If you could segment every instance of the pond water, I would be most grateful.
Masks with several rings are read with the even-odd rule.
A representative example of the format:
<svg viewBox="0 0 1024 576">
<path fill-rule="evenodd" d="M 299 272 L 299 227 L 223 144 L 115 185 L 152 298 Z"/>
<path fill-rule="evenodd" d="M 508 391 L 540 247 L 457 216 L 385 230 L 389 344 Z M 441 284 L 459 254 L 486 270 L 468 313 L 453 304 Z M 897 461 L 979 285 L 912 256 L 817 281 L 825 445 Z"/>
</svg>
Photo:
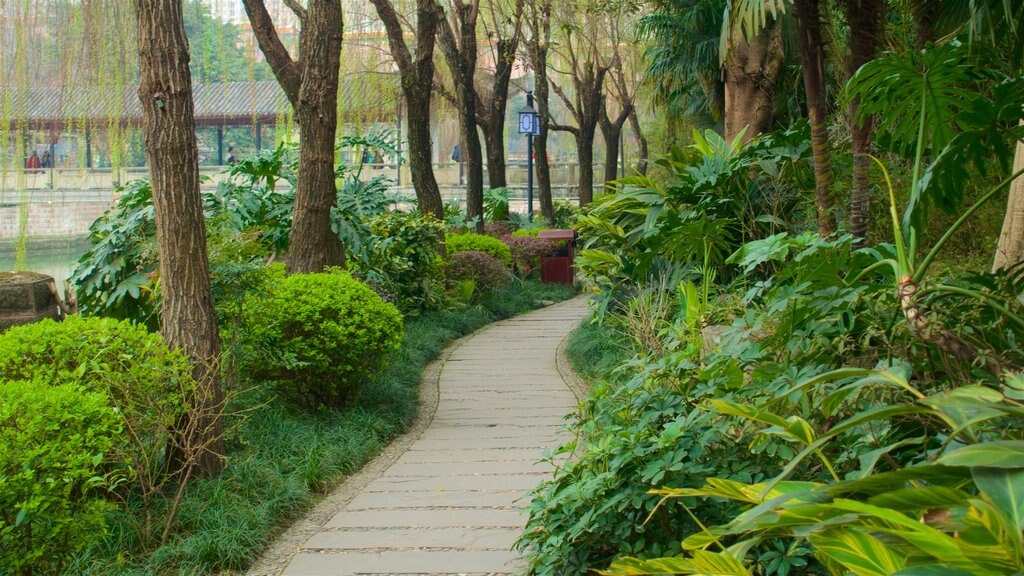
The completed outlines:
<svg viewBox="0 0 1024 576">
<path fill-rule="evenodd" d="M 58 287 L 63 293 L 63 282 L 70 276 L 75 264 L 89 247 L 88 241 L 84 236 L 71 238 L 40 240 L 29 240 L 25 270 L 46 274 L 55 278 Z M 0 243 L 0 271 L 13 271 L 15 262 L 15 248 L 13 242 L 4 241 Z"/>
</svg>

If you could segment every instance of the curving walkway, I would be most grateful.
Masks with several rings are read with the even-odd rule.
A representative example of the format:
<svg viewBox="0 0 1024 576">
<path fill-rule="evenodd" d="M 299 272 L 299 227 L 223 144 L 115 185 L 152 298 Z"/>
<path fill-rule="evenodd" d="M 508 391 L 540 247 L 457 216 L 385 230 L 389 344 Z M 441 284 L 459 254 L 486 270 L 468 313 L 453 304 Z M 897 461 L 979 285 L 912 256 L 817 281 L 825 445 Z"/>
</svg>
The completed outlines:
<svg viewBox="0 0 1024 576">
<path fill-rule="evenodd" d="M 564 441 L 563 417 L 576 407 L 577 400 L 559 373 L 555 350 L 585 314 L 585 300 L 579 298 L 499 323 L 462 341 L 450 352 L 440 371 L 437 409 L 425 430 L 382 472 L 327 516 L 328 520 L 306 531 L 303 542 L 293 547 L 283 574 L 289 576 L 315 576 L 425 574 L 493 575 L 515 573 L 520 562 L 511 548 L 525 522 L 522 497 L 550 472 L 550 465 L 538 463 L 545 449 Z"/>
</svg>

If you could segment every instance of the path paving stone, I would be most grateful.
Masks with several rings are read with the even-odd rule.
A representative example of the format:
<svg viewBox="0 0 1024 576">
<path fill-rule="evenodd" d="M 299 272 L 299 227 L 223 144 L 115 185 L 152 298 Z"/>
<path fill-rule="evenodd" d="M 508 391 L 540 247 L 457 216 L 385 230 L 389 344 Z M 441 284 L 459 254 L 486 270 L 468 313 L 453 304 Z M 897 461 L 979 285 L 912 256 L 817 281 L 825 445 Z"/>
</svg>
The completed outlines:
<svg viewBox="0 0 1024 576">
<path fill-rule="evenodd" d="M 448 358 L 440 374 L 437 411 L 426 430 L 404 453 L 307 538 L 282 573 L 287 576 L 456 575 L 474 576 L 516 574 L 523 562 L 511 548 L 526 521 L 521 509 L 530 490 L 550 474 L 553 465 L 541 461 L 546 453 L 568 439 L 562 420 L 578 403 L 558 373 L 555 350 L 586 312 L 583 299 L 577 299 L 495 325 L 464 342 Z"/>
</svg>

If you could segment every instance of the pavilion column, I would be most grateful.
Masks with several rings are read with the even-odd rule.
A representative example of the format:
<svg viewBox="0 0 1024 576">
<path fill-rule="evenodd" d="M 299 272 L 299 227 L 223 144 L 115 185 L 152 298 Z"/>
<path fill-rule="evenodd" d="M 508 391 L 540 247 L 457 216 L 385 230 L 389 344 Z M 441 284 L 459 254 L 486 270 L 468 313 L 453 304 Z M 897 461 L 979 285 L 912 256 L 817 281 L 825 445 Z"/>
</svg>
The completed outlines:
<svg viewBox="0 0 1024 576">
<path fill-rule="evenodd" d="M 224 165 L 224 158 L 223 154 L 224 150 L 223 143 L 223 126 L 219 124 L 216 128 L 217 132 L 217 165 Z"/>
<path fill-rule="evenodd" d="M 258 152 L 262 150 L 262 123 L 259 121 L 255 121 L 255 143 L 256 151 Z"/>
<path fill-rule="evenodd" d="M 86 168 L 90 169 L 93 167 L 92 162 L 92 150 L 91 133 L 88 126 L 85 131 L 86 158 Z"/>
</svg>

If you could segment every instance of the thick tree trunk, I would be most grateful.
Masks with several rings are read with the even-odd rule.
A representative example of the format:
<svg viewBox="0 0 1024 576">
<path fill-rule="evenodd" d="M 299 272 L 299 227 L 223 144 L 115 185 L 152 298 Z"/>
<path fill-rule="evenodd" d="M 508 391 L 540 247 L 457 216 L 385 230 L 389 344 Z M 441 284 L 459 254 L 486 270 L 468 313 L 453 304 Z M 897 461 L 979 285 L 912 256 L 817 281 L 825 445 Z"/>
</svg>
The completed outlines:
<svg viewBox="0 0 1024 576">
<path fill-rule="evenodd" d="M 339 236 L 331 230 L 330 212 L 337 199 L 334 171 L 334 151 L 337 121 L 337 97 L 343 28 L 343 17 L 340 0 L 324 0 L 310 3 L 309 9 L 301 9 L 300 55 L 297 62 L 293 60 L 279 37 L 264 0 L 243 0 L 247 15 L 261 50 L 295 111 L 300 130 L 300 147 L 299 170 L 289 242 L 288 273 L 321 272 L 327 266 L 345 266 L 344 248 Z"/>
<path fill-rule="evenodd" d="M 549 224 L 554 225 L 554 213 L 551 183 L 550 164 L 548 158 L 547 139 L 547 132 L 543 127 L 541 135 L 534 137 L 534 151 L 536 158 L 534 165 L 536 172 L 536 177 L 538 188 L 538 199 L 541 213 L 543 217 Z"/>
<path fill-rule="evenodd" d="M 454 2 L 452 18 L 439 23 L 438 31 L 441 47 L 454 81 L 462 144 L 462 153 L 465 157 L 466 175 L 467 220 L 475 222 L 476 231 L 482 234 L 484 230 L 483 187 L 483 155 L 477 125 L 475 75 L 478 52 L 476 39 L 477 1 L 466 4 Z"/>
<path fill-rule="evenodd" d="M 330 215 L 337 198 L 334 168 L 340 57 L 342 46 L 343 24 L 340 0 L 321 0 L 311 3 L 302 25 L 300 48 L 303 63 L 296 115 L 300 130 L 300 149 L 298 179 L 292 225 L 289 241 L 288 273 L 309 273 L 322 272 L 326 266 L 345 266 L 344 249 L 339 235 L 332 231 Z"/>
<path fill-rule="evenodd" d="M 799 43 L 811 134 L 812 152 L 814 164 L 816 206 L 819 231 L 821 235 L 829 235 L 836 231 L 835 217 L 832 211 L 831 189 L 833 182 L 831 162 L 831 154 L 827 130 L 827 108 L 824 69 L 824 46 L 822 42 L 819 0 L 795 0 Z"/>
<path fill-rule="evenodd" d="M 634 136 L 638 143 L 639 149 L 639 155 L 636 167 L 637 172 L 643 175 L 647 175 L 649 154 L 649 145 L 646 137 L 643 132 L 635 108 L 629 116 L 630 123 Z"/>
<path fill-rule="evenodd" d="M 604 185 L 606 192 L 612 192 L 614 189 L 612 182 L 618 179 L 620 140 L 622 131 L 621 126 L 614 126 L 611 122 L 607 129 L 602 128 L 602 133 L 604 138 L 605 148 L 604 177 Z"/>
<path fill-rule="evenodd" d="M 194 363 L 193 374 L 198 386 L 194 398 L 195 418 L 182 428 L 191 431 L 193 437 L 185 439 L 186 446 L 206 446 L 192 461 L 202 475 L 214 476 L 223 469 L 223 430 L 219 415 L 223 397 L 219 379 L 219 334 L 211 294 L 204 219 L 199 188 L 198 158 L 188 49 L 180 0 L 135 0 L 140 71 L 139 97 L 143 113 L 143 125 L 156 220 L 162 297 L 161 332 L 169 345 L 184 352 Z"/>
<path fill-rule="evenodd" d="M 850 197 L 850 230 L 861 246 L 866 242 L 870 224 L 870 157 L 873 121 L 860 122 L 856 121 L 859 99 L 854 98 L 850 103 L 849 110 L 853 159 L 853 173 Z M 848 75 L 852 76 L 865 64 L 874 58 L 881 38 L 885 5 L 883 0 L 845 0 L 843 4 L 850 29 L 850 56 L 848 64 Z"/>
<path fill-rule="evenodd" d="M 516 31 L 513 37 L 499 39 L 497 45 L 497 59 L 492 91 L 485 102 L 479 102 L 478 117 L 479 125 L 483 131 L 487 150 L 488 179 L 490 188 L 507 188 L 507 172 L 505 142 L 505 119 L 507 110 L 509 86 L 512 73 L 515 67 L 516 55 L 520 39 L 518 23 L 523 15 L 521 5 L 516 14 Z"/>
<path fill-rule="evenodd" d="M 726 140 L 730 142 L 745 128 L 744 141 L 771 130 L 773 125 L 774 91 L 784 58 L 781 32 L 782 26 L 779 20 L 773 19 L 753 38 L 753 42 L 748 43 L 740 26 L 732 26 L 729 53 L 724 67 L 725 85 L 724 122 Z"/>
<path fill-rule="evenodd" d="M 407 131 L 410 171 L 420 210 L 425 214 L 431 214 L 440 221 L 444 220 L 443 206 L 432 164 L 432 142 L 430 128 L 430 106 L 434 75 L 433 53 L 439 19 L 438 8 L 434 0 L 416 0 L 416 47 L 415 58 L 409 51 L 401 21 L 390 0 L 370 0 L 386 29 L 391 53 L 399 69 L 403 94 L 408 108 Z"/>
<path fill-rule="evenodd" d="M 507 187 L 504 133 L 504 112 L 500 122 L 489 122 L 483 127 L 487 152 L 488 179 L 489 187 L 493 189 Z"/>
<path fill-rule="evenodd" d="M 443 207 L 439 189 L 434 175 L 431 156 L 432 150 L 432 140 L 430 126 L 430 107 L 432 84 L 419 88 L 412 87 L 407 90 L 403 89 L 407 103 L 407 137 L 409 144 L 409 163 L 412 182 L 416 192 L 420 210 L 425 214 L 433 214 L 440 222 L 444 220 Z"/>
<path fill-rule="evenodd" d="M 594 177 L 593 162 L 594 130 L 581 129 L 576 136 L 576 142 L 578 151 L 579 167 L 579 204 L 582 208 L 593 201 L 593 181 Z"/>
<path fill-rule="evenodd" d="M 546 72 L 547 46 L 540 46 L 531 51 L 535 53 L 532 63 L 535 71 L 535 100 L 541 123 L 541 133 L 534 138 L 535 165 L 538 189 L 538 197 L 541 214 L 550 224 L 554 225 L 554 214 L 550 164 L 548 148 L 548 138 L 550 127 L 550 90 Z"/>
<path fill-rule="evenodd" d="M 607 192 L 613 192 L 614 188 L 611 183 L 619 178 L 618 173 L 621 137 L 624 125 L 632 111 L 632 105 L 621 112 L 619 116 L 613 120 L 608 116 L 606 108 L 602 110 L 599 125 L 603 136 L 605 147 L 604 178 L 604 187 Z"/>
<path fill-rule="evenodd" d="M 1004 222 L 997 246 L 993 267 L 993 272 L 1016 265 L 1024 259 L 1024 177 L 1019 177 L 1011 184 Z M 1012 174 L 1024 169 L 1024 144 L 1018 143 L 1016 147 Z"/>
</svg>

